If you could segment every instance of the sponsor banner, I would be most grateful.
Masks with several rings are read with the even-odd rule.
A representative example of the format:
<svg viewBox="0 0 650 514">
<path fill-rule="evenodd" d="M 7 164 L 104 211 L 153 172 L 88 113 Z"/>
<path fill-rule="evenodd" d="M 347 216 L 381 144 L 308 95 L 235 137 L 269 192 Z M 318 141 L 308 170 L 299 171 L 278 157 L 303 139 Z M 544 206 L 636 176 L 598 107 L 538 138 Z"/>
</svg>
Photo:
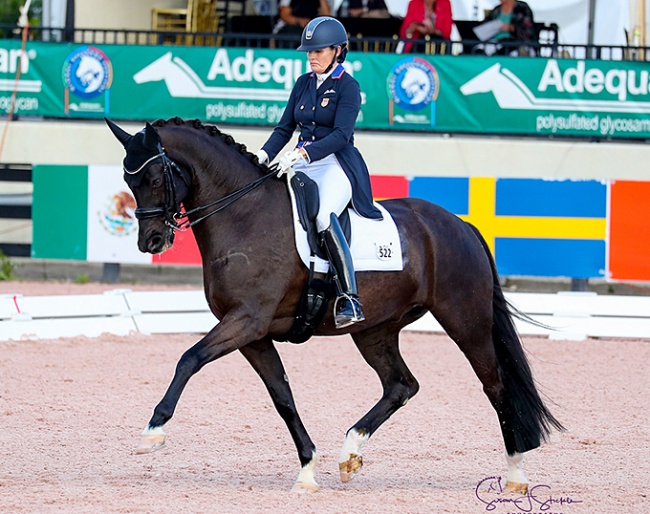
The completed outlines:
<svg viewBox="0 0 650 514">
<path fill-rule="evenodd" d="M 650 194 L 650 182 L 575 180 L 550 180 L 472 177 L 433 177 L 371 176 L 375 199 L 411 197 L 424 199 L 438 204 L 479 228 L 495 256 L 498 269 L 502 275 L 559 276 L 577 278 L 610 278 L 618 280 L 650 281 L 650 248 L 646 243 L 650 235 L 646 220 L 650 215 L 647 199 Z M 137 224 L 133 217 L 135 201 L 122 179 L 120 166 L 62 166 L 40 165 L 33 168 L 34 189 L 32 257 L 130 263 L 158 263 L 199 265 L 201 260 L 192 231 L 177 232 L 174 246 L 163 254 L 154 256 L 137 251 Z"/>
<path fill-rule="evenodd" d="M 442 91 L 454 90 L 453 101 L 457 102 L 453 109 L 445 103 L 440 103 L 439 125 L 454 131 L 501 132 L 542 135 L 572 135 L 602 137 L 646 137 L 650 132 L 649 71 L 645 63 L 629 61 L 560 60 L 552 59 L 491 59 L 468 57 L 464 59 L 447 58 L 439 67 Z M 445 100 L 452 98 L 440 93 Z"/>
<path fill-rule="evenodd" d="M 644 62 L 530 58 L 522 59 L 461 56 L 426 56 L 351 52 L 344 66 L 361 83 L 362 105 L 357 126 L 361 129 L 410 130 L 638 138 L 650 138 L 650 113 L 649 70 Z M 21 69 L 15 113 L 20 114 L 63 118 L 111 116 L 118 119 L 195 118 L 217 124 L 275 125 L 279 120 L 295 80 L 309 69 L 305 54 L 289 50 L 232 48 L 104 45 L 80 45 L 28 42 L 21 60 L 20 41 L 2 40 L 0 44 L 0 110 L 8 111 L 19 65 Z"/>
</svg>

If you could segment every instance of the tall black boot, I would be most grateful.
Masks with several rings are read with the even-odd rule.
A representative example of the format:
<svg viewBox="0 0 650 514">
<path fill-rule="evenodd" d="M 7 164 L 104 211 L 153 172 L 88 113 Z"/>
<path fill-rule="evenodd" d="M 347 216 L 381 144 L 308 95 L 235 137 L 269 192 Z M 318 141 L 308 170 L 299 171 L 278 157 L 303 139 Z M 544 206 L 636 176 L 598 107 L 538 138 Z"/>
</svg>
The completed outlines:
<svg viewBox="0 0 650 514">
<path fill-rule="evenodd" d="M 323 242 L 331 264 L 335 271 L 334 280 L 337 290 L 337 297 L 334 307 L 335 328 L 343 328 L 365 319 L 357 292 L 356 280 L 350 250 L 336 215 L 332 213 L 330 217 L 330 226 L 319 234 L 322 242 Z"/>
</svg>

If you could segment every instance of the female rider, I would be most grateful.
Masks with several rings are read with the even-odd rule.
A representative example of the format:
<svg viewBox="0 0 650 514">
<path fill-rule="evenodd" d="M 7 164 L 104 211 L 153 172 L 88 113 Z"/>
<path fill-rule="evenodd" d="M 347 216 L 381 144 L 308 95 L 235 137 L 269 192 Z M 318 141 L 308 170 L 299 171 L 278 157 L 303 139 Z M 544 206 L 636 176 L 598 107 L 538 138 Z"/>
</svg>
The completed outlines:
<svg viewBox="0 0 650 514">
<path fill-rule="evenodd" d="M 300 133 L 296 148 L 282 155 L 278 161 L 280 177 L 291 168 L 305 173 L 318 184 L 320 206 L 316 221 L 321 243 L 325 246 L 330 262 L 336 273 L 335 281 L 338 291 L 334 314 L 336 328 L 342 328 L 365 319 L 359 299 L 350 251 L 337 217 L 350 203 L 359 215 L 380 220 L 383 214 L 373 205 L 369 174 L 365 162 L 354 144 L 354 127 L 361 105 L 360 87 L 357 81 L 345 71 L 342 65 L 347 53 L 347 34 L 342 24 L 334 18 L 325 16 L 312 19 L 303 31 L 298 51 L 306 51 L 312 71 L 299 77 L 291 93 L 283 116 L 267 141 L 257 155 L 261 163 L 268 164 L 290 140 L 297 126 Z"/>
</svg>

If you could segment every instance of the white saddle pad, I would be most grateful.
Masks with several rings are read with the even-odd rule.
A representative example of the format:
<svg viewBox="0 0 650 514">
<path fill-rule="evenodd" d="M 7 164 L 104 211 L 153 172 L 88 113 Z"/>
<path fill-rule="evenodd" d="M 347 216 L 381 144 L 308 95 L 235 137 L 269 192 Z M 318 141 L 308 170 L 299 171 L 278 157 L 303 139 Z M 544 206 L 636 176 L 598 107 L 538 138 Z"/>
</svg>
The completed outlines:
<svg viewBox="0 0 650 514">
<path fill-rule="evenodd" d="M 354 209 L 349 209 L 351 228 L 351 243 L 350 248 L 353 260 L 355 271 L 403 271 L 403 265 L 402 250 L 397 227 L 390 213 L 375 201 L 374 205 L 382 212 L 383 220 L 377 220 L 369 219 L 359 216 Z M 295 198 L 289 185 L 292 206 L 296 247 L 301 259 L 305 266 L 309 267 L 311 254 L 306 232 L 300 223 Z M 329 269 L 329 262 L 315 256 L 315 272 L 326 273 Z"/>
</svg>

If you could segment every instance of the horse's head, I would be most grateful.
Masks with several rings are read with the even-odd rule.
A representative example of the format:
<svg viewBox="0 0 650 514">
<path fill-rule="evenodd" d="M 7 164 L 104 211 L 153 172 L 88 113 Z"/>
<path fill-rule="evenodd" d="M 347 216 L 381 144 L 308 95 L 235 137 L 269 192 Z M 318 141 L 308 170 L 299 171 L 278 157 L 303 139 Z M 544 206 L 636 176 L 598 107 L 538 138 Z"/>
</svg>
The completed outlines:
<svg viewBox="0 0 650 514">
<path fill-rule="evenodd" d="M 126 155 L 123 161 L 124 179 L 133 193 L 138 206 L 135 210 L 135 215 L 139 222 L 138 246 L 140 251 L 154 254 L 163 252 L 173 245 L 174 231 L 177 227 L 174 216 L 180 213 L 180 204 L 189 191 L 190 180 L 188 174 L 182 171 L 165 153 L 159 133 L 151 124 L 147 123 L 144 129 L 136 134 L 131 135 L 110 120 L 105 120 L 112 132 L 125 148 Z"/>
</svg>

